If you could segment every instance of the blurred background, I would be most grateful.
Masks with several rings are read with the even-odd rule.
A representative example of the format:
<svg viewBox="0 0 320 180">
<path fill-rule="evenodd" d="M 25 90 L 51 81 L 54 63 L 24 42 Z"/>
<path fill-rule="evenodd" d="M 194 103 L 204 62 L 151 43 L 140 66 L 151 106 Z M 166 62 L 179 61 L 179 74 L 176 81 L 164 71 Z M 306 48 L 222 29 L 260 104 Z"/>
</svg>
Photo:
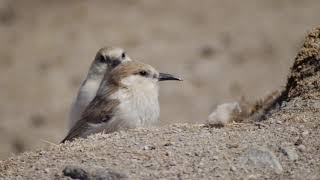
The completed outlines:
<svg viewBox="0 0 320 180">
<path fill-rule="evenodd" d="M 320 0 L 301 1 L 297 0 L 245 0 L 241 1 L 227 0 L 203 0 L 199 1 L 189 0 L 107 0 L 95 1 L 71 0 L 67 1 L 57 0 L 46 1 L 42 0 L 0 0 L 0 159 L 28 150 L 48 146 L 48 142 L 57 143 L 67 134 L 68 116 L 70 106 L 97 50 L 106 45 L 123 47 L 132 58 L 149 63 L 161 71 L 179 75 L 186 80 L 182 83 L 162 83 L 160 91 L 161 111 L 161 126 L 178 122 L 191 123 L 200 123 L 207 119 L 208 114 L 219 104 L 238 100 L 242 95 L 252 101 L 282 87 L 285 83 L 289 68 L 307 32 L 313 27 L 319 24 L 320 10 Z"/>
</svg>

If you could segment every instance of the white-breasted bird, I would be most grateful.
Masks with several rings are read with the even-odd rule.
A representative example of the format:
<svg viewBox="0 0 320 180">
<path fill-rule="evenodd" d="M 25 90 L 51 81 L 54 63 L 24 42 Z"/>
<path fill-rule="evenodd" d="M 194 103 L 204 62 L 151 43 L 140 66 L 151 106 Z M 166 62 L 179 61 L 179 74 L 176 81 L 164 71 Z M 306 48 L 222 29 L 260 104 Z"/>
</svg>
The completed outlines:
<svg viewBox="0 0 320 180">
<path fill-rule="evenodd" d="M 100 132 L 109 133 L 120 130 L 142 127 L 147 127 L 153 125 L 158 121 L 160 112 L 158 97 L 158 81 L 175 80 L 181 81 L 181 79 L 170 74 L 160 73 L 151 66 L 137 61 L 128 61 L 130 62 L 125 62 L 114 68 L 109 74 L 105 76 L 100 86 L 96 96 L 88 106 L 82 115 L 81 119 L 77 122 L 62 141 L 62 143 L 66 141 L 71 141 L 75 138 L 80 137 L 84 138 L 92 134 Z"/>
<path fill-rule="evenodd" d="M 88 105 L 96 95 L 97 91 L 104 76 L 107 73 L 112 69 L 123 62 L 131 61 L 130 57 L 128 56 L 122 48 L 108 47 L 104 47 L 99 50 L 96 54 L 95 58 L 91 65 L 88 73 L 85 79 L 82 83 L 78 91 L 77 97 L 72 104 L 70 113 L 69 124 L 69 130 L 73 127 L 76 121 L 80 119 L 83 112 Z"/>
</svg>

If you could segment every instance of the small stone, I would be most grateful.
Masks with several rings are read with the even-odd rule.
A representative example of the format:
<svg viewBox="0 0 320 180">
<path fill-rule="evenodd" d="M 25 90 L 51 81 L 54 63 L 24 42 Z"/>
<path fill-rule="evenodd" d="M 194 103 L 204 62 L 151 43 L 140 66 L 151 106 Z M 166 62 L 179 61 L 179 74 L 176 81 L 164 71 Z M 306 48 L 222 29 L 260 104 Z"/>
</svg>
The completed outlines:
<svg viewBox="0 0 320 180">
<path fill-rule="evenodd" d="M 236 167 L 232 166 L 230 168 L 231 171 L 235 172 L 237 170 Z"/>
<path fill-rule="evenodd" d="M 25 179 L 21 176 L 17 176 L 16 175 L 15 180 L 22 180 Z"/>
<path fill-rule="evenodd" d="M 284 100 L 281 104 L 281 108 L 285 108 L 283 107 L 287 106 L 288 103 L 285 101 Z"/>
<path fill-rule="evenodd" d="M 154 164 L 150 162 L 148 162 L 142 165 L 145 167 L 150 167 L 154 166 Z"/>
<path fill-rule="evenodd" d="M 298 138 L 294 145 L 298 146 L 303 143 L 303 142 L 302 138 Z"/>
<path fill-rule="evenodd" d="M 145 145 L 145 147 L 144 145 L 142 149 L 145 150 L 154 150 L 155 148 L 155 146 L 151 145 Z"/>
<path fill-rule="evenodd" d="M 302 144 L 301 144 L 297 146 L 297 148 L 300 152 L 304 152 L 306 149 L 306 147 Z"/>
<path fill-rule="evenodd" d="M 47 175 L 50 171 L 48 168 L 45 168 L 44 171 Z"/>
<path fill-rule="evenodd" d="M 298 159 L 299 157 L 295 150 L 295 149 L 288 147 L 283 147 L 285 148 L 281 148 L 282 153 L 286 155 L 290 161 L 294 161 Z"/>
<path fill-rule="evenodd" d="M 63 171 L 64 176 L 71 177 L 69 178 L 76 179 L 84 180 L 97 179 L 106 179 L 110 180 L 117 179 L 128 179 L 128 177 L 126 174 L 113 171 L 113 170 L 100 167 L 89 168 L 86 170 L 85 170 L 81 167 L 69 165 L 71 166 L 66 166 L 64 170 Z"/>
<path fill-rule="evenodd" d="M 212 160 L 218 160 L 218 156 L 212 156 Z"/>
<path fill-rule="evenodd" d="M 179 174 L 177 175 L 178 179 L 179 180 L 183 180 L 183 178 L 181 174 Z"/>
<path fill-rule="evenodd" d="M 231 149 L 234 148 L 238 148 L 240 146 L 237 144 L 226 144 L 227 148 Z"/>
<path fill-rule="evenodd" d="M 82 169 L 82 168 L 74 166 L 66 166 L 63 171 L 64 176 L 71 177 L 73 179 L 77 179 L 88 180 L 89 178 L 87 172 Z"/>
<path fill-rule="evenodd" d="M 168 142 L 163 145 L 164 146 L 169 146 L 174 145 L 174 142 Z"/>
<path fill-rule="evenodd" d="M 280 174 L 283 172 L 283 169 L 278 159 L 269 149 L 262 147 L 250 147 L 242 157 L 240 157 L 240 163 L 241 163 L 247 166 L 248 168 L 253 169 L 258 168 L 263 169 L 267 168 L 274 171 L 275 173 Z"/>
<path fill-rule="evenodd" d="M 172 156 L 172 152 L 168 151 L 164 153 L 166 154 L 164 155 L 168 156 Z"/>
<path fill-rule="evenodd" d="M 258 127 L 260 129 L 267 127 L 269 126 L 264 123 L 259 122 L 255 122 L 254 125 Z"/>
<path fill-rule="evenodd" d="M 122 180 L 129 179 L 127 175 L 123 173 L 117 172 L 110 169 L 98 168 L 98 169 L 93 171 L 92 173 L 91 171 L 91 175 L 90 179 L 105 180 Z"/>
<path fill-rule="evenodd" d="M 317 109 L 320 109 L 320 102 L 316 101 L 318 102 L 314 102 L 313 107 Z"/>
<path fill-rule="evenodd" d="M 282 124 L 282 121 L 278 120 L 277 122 L 276 120 L 276 124 Z"/>
<path fill-rule="evenodd" d="M 176 166 L 176 162 L 175 161 L 171 161 L 167 164 L 169 164 L 169 166 Z"/>
<path fill-rule="evenodd" d="M 302 133 L 302 137 L 305 137 L 309 135 L 309 131 L 303 131 Z"/>
</svg>

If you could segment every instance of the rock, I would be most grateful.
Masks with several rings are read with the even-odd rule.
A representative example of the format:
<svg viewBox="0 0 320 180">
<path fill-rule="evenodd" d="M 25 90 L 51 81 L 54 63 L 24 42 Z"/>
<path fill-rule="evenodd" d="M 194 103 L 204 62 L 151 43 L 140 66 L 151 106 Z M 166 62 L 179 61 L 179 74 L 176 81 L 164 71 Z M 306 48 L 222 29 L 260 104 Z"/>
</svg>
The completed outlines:
<svg viewBox="0 0 320 180">
<path fill-rule="evenodd" d="M 217 156 L 212 156 L 212 160 L 214 160 L 214 161 L 219 159 L 219 157 Z"/>
<path fill-rule="evenodd" d="M 319 101 L 315 101 L 317 102 L 314 102 L 313 107 L 316 109 L 320 109 L 320 102 Z"/>
<path fill-rule="evenodd" d="M 238 148 L 239 146 L 239 144 L 226 144 L 226 147 L 230 149 L 234 148 Z"/>
<path fill-rule="evenodd" d="M 297 148 L 300 152 L 304 152 L 306 149 L 306 147 L 302 144 L 301 144 L 297 146 Z"/>
<path fill-rule="evenodd" d="M 81 168 L 76 166 L 66 166 L 63 171 L 64 176 L 71 177 L 72 179 L 89 180 L 88 173 Z"/>
<path fill-rule="evenodd" d="M 171 146 L 175 144 L 174 142 L 168 142 L 163 145 L 164 146 Z"/>
<path fill-rule="evenodd" d="M 255 168 L 261 169 L 265 169 L 273 170 L 275 173 L 280 174 L 283 172 L 283 169 L 277 157 L 268 149 L 261 147 L 250 147 L 240 159 L 240 163 L 245 165 L 249 167 L 247 168 L 252 168 L 257 169 Z"/>
<path fill-rule="evenodd" d="M 49 168 L 45 168 L 44 171 L 44 172 L 48 174 L 50 171 L 50 169 Z"/>
<path fill-rule="evenodd" d="M 232 167 L 231 165 L 230 170 L 234 172 L 237 171 L 237 168 L 233 166 Z"/>
<path fill-rule="evenodd" d="M 156 149 L 155 146 L 151 145 L 146 145 L 141 148 L 144 150 L 152 150 Z"/>
<path fill-rule="evenodd" d="M 225 103 L 218 106 L 208 117 L 208 124 L 213 126 L 222 127 L 227 124 L 233 121 L 234 117 L 238 115 L 241 111 L 241 110 L 240 106 L 238 102 L 234 102 L 232 103 Z"/>
<path fill-rule="evenodd" d="M 286 155 L 290 161 L 294 161 L 298 159 L 299 157 L 295 150 L 295 149 L 288 147 L 284 147 L 282 148 L 281 149 L 282 153 Z"/>
<path fill-rule="evenodd" d="M 122 173 L 116 172 L 110 169 L 106 169 L 100 168 L 95 170 L 89 175 L 91 175 L 90 179 L 105 180 L 122 180 L 129 179 L 127 175 Z"/>
<path fill-rule="evenodd" d="M 294 144 L 296 146 L 298 146 L 302 144 L 303 143 L 303 139 L 299 137 Z"/>
<path fill-rule="evenodd" d="M 125 174 L 116 172 L 110 169 L 100 168 L 93 168 L 88 170 L 84 170 L 83 168 L 76 166 L 75 166 L 69 165 L 71 166 L 66 166 L 64 170 L 63 171 L 64 176 L 65 176 L 69 177 L 73 179 L 88 180 L 92 179 L 107 180 L 113 180 L 128 179 L 127 175 Z"/>
<path fill-rule="evenodd" d="M 165 154 L 167 156 L 172 156 L 172 152 L 168 151 L 166 151 Z"/>
<path fill-rule="evenodd" d="M 301 135 L 303 136 L 301 137 L 305 137 L 309 135 L 309 131 L 303 131 Z"/>
</svg>

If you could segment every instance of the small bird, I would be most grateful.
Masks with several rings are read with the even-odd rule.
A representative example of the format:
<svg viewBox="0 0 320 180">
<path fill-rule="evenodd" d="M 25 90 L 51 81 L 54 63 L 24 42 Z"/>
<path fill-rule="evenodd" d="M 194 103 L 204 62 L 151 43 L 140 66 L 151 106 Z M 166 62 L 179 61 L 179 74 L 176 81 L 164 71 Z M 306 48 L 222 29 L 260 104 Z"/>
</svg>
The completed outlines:
<svg viewBox="0 0 320 180">
<path fill-rule="evenodd" d="M 100 132 L 109 133 L 120 130 L 142 127 L 147 127 L 155 124 L 158 120 L 160 112 L 158 97 L 158 93 L 159 89 L 158 84 L 159 81 L 172 80 L 182 81 L 183 80 L 170 74 L 160 73 L 151 66 L 137 61 L 129 61 L 121 64 L 113 69 L 110 73 L 105 75 L 101 84 L 95 97 L 83 113 L 81 118 L 73 127 L 69 132 L 67 136 L 63 139 L 61 143 L 72 140 L 79 137 L 85 138 L 89 135 Z"/>
<path fill-rule="evenodd" d="M 82 83 L 78 91 L 78 94 L 75 100 L 72 104 L 70 114 L 69 130 L 73 127 L 77 120 L 81 119 L 81 115 L 85 109 L 95 96 L 97 91 L 104 76 L 107 73 L 112 69 L 123 62 L 131 61 L 130 57 L 128 56 L 122 48 L 104 47 L 97 52 L 93 62 L 92 63 L 88 73 L 85 79 Z"/>
</svg>

